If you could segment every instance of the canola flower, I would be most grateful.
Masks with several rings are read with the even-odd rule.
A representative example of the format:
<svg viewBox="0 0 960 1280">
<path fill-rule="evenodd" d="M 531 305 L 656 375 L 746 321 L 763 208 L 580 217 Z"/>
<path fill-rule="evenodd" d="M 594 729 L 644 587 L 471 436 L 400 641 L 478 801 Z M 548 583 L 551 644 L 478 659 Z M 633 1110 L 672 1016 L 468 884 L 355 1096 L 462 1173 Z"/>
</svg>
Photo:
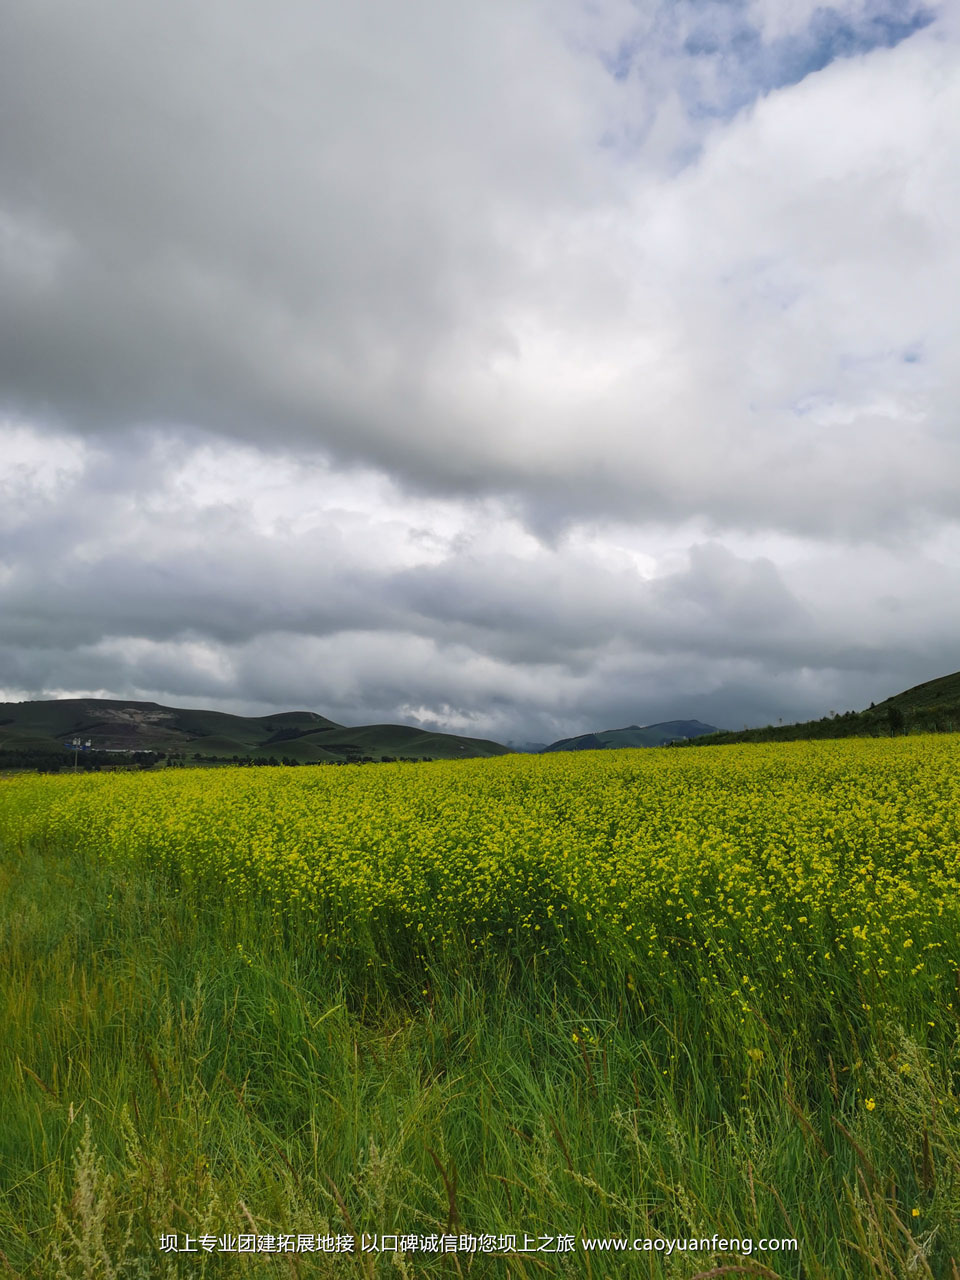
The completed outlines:
<svg viewBox="0 0 960 1280">
<path fill-rule="evenodd" d="M 599 961 L 622 965 L 627 998 L 640 1000 L 650 983 L 710 973 L 744 1012 L 772 991 L 819 990 L 823 998 L 879 1010 L 893 987 L 912 994 L 916 1010 L 951 1009 L 960 947 L 960 736 L 652 750 L 631 750 L 356 768 L 233 769 L 52 777 L 22 776 L 0 781 L 0 841 L 81 847 L 101 860 L 151 871 L 223 903 L 254 904 L 267 928 L 304 930 L 338 962 L 400 966 L 421 975 L 439 958 L 505 950 L 523 961 L 540 956 L 587 969 Z"/>
</svg>

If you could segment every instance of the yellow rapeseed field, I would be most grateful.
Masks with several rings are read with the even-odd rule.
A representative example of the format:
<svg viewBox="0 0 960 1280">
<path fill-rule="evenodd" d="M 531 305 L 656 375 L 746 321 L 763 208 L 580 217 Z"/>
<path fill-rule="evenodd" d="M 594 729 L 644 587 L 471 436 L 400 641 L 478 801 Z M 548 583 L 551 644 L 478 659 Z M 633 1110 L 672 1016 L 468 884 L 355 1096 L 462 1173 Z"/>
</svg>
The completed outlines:
<svg viewBox="0 0 960 1280">
<path fill-rule="evenodd" d="M 797 1239 L 797 1252 L 758 1252 L 759 1274 L 827 1280 L 954 1275 L 960 1259 L 960 1056 L 960 736 L 941 736 L 517 756 L 439 763 L 166 770 L 0 779 L 0 1022 L 0 1088 L 7 1195 L 0 1195 L 0 1236 L 17 1275 L 71 1279 L 158 1273 L 158 1240 L 254 1229 L 271 1233 L 562 1231 L 586 1237 Z M 738 1252 L 672 1258 L 677 1277 L 746 1269 Z M 176 1274 L 247 1275 L 247 1260 L 193 1252 Z M 408 1276 L 445 1273 L 447 1260 L 417 1255 L 399 1268 Z M 373 1262 L 358 1252 L 356 1274 L 399 1274 L 392 1252 Z M 342 1260 L 314 1254 L 302 1274 L 345 1274 Z"/>
<path fill-rule="evenodd" d="M 723 976 L 747 1003 L 754 988 L 846 973 L 865 1009 L 904 982 L 943 1001 L 960 963 L 960 738 L 942 736 L 648 751 L 629 750 L 409 765 L 193 770 L 140 774 L 14 778 L 0 782 L 0 839 L 50 846 L 81 845 L 97 858 L 160 871 L 224 904 L 253 905 L 263 912 L 264 928 L 282 929 L 293 919 L 340 960 L 420 966 L 437 957 L 492 949 L 589 967 L 599 956 L 623 965 L 629 985 L 694 969 Z"/>
</svg>

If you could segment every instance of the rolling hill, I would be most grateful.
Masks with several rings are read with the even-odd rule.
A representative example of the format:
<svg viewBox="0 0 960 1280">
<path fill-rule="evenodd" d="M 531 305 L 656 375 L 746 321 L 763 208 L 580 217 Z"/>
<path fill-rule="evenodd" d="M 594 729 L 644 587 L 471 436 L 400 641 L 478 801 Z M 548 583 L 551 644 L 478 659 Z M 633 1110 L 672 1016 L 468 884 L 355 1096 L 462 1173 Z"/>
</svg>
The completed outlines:
<svg viewBox="0 0 960 1280">
<path fill-rule="evenodd" d="M 48 758 L 52 763 L 66 759 L 64 744 L 76 736 L 90 742 L 92 751 L 119 757 L 132 752 L 162 752 L 168 755 L 203 760 L 285 760 L 308 763 L 395 759 L 449 759 L 503 755 L 512 749 L 490 740 L 426 731 L 411 726 L 384 724 L 347 727 L 312 711 L 291 711 L 259 717 L 245 717 L 209 710 L 166 707 L 153 702 L 87 698 L 0 703 L 0 762 L 18 767 L 13 757 Z M 862 711 L 826 716 L 814 721 L 725 732 L 696 720 L 677 720 L 574 736 L 546 745 L 527 743 L 513 749 L 552 752 L 674 745 L 718 745 L 747 742 L 885 735 L 916 732 L 960 731 L 960 671 L 912 687 Z"/>
<path fill-rule="evenodd" d="M 864 710 L 823 717 L 813 721 L 728 732 L 717 732 L 697 740 L 699 745 L 722 745 L 743 742 L 776 741 L 857 736 L 887 736 L 891 734 L 931 732 L 960 732 L 960 671 L 912 687 Z"/>
<path fill-rule="evenodd" d="M 656 747 L 680 740 L 699 738 L 703 735 L 714 735 L 718 732 L 715 726 L 708 725 L 696 720 L 679 720 L 659 723 L 647 726 L 632 725 L 625 728 L 578 736 L 559 740 L 544 748 L 545 752 L 590 750 L 629 747 Z"/>
<path fill-rule="evenodd" d="M 215 711 L 173 708 L 150 702 L 85 698 L 0 704 L 0 756 L 16 753 L 64 756 L 64 744 L 76 736 L 89 743 L 93 751 L 117 753 L 148 751 L 206 759 L 284 759 L 305 763 L 392 759 L 448 759 L 507 754 L 507 748 L 492 741 L 431 732 L 401 725 L 376 725 L 348 728 L 311 711 L 295 711 L 259 717 L 243 717 Z"/>
</svg>

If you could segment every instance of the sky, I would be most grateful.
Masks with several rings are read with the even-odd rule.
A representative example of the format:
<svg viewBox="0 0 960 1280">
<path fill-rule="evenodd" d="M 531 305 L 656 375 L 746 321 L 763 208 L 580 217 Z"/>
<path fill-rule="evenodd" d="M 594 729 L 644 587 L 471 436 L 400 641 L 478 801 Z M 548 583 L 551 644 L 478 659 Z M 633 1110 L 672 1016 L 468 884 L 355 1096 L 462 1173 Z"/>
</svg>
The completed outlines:
<svg viewBox="0 0 960 1280">
<path fill-rule="evenodd" d="M 854 709 L 960 666 L 960 4 L 888 0 L 524 0 L 352 0 L 206 0 L 0 0 L 0 701 L 89 695 L 254 713 L 307 708 L 346 724 L 398 722 L 509 741 L 547 741 L 581 732 L 690 716 L 731 729 Z"/>
</svg>

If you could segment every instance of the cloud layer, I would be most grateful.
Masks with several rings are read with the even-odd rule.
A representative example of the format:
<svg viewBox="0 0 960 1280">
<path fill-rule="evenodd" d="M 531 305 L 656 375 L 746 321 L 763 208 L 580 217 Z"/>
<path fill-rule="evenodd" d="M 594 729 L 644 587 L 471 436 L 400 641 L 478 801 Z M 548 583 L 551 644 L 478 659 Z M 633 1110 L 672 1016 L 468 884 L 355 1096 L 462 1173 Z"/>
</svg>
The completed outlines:
<svg viewBox="0 0 960 1280">
<path fill-rule="evenodd" d="M 503 736 L 543 737 L 688 713 L 729 725 L 853 706 L 955 667 L 960 451 L 957 428 L 960 264 L 960 32 L 948 11 L 858 0 L 841 5 L 556 3 L 466 6 L 294 3 L 272 11 L 251 3 L 110 5 L 84 0 L 74 5 L 8 4 L 0 75 L 0 684 L 11 697 L 88 691 L 247 707 L 309 705 L 341 720 L 404 719 Z"/>
</svg>

